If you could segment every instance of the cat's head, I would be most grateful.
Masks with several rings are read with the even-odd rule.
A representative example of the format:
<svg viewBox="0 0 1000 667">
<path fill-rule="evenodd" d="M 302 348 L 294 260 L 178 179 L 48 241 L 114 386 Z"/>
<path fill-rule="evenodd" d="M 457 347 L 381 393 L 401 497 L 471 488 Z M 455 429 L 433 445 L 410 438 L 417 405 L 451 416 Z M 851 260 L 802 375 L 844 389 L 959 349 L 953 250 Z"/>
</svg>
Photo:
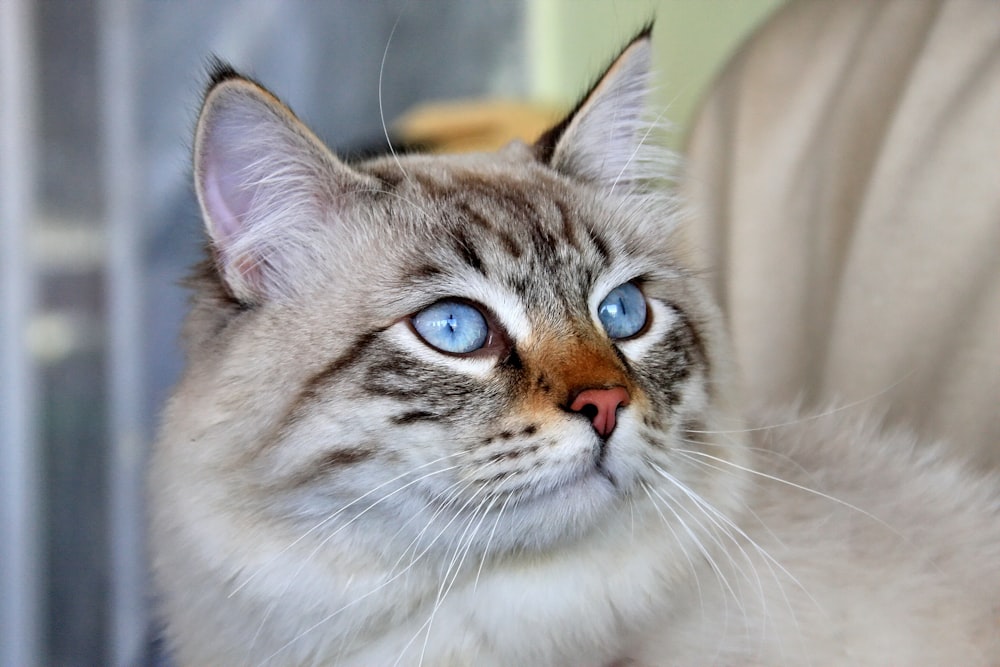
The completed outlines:
<svg viewBox="0 0 1000 667">
<path fill-rule="evenodd" d="M 583 538 L 638 507 L 681 494 L 669 476 L 704 493 L 714 484 L 705 468 L 687 465 L 675 450 L 694 447 L 727 418 L 721 374 L 726 365 L 715 312 L 678 248 L 675 206 L 664 185 L 670 161 L 651 139 L 646 107 L 651 49 L 647 32 L 630 44 L 568 118 L 532 145 L 514 144 L 496 154 L 457 156 L 390 156 L 351 166 L 334 156 L 285 106 L 258 84 L 220 67 L 204 101 L 195 141 L 195 185 L 209 235 L 211 262 L 196 282 L 195 305 L 188 323 L 189 369 L 167 416 L 164 448 L 190 452 L 192 486 L 213 485 L 211 495 L 286 528 L 285 535 L 315 533 L 397 555 L 417 543 L 428 549 L 451 548 L 460 534 L 472 549 L 498 554 L 539 550 Z"/>
</svg>

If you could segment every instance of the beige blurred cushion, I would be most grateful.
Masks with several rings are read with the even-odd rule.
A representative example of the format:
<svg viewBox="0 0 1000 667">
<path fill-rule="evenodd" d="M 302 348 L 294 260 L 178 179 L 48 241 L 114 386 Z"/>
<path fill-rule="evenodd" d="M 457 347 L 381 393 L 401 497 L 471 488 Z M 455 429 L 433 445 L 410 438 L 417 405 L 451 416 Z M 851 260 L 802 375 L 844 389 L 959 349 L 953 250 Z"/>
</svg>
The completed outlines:
<svg viewBox="0 0 1000 667">
<path fill-rule="evenodd" d="M 986 461 L 1000 464 L 1000 3 L 993 0 L 871 0 L 863 2 L 800 2 L 783 7 L 734 57 L 710 92 L 690 137 L 684 188 L 694 208 L 693 240 L 703 249 L 731 327 L 748 391 L 773 401 L 804 400 L 807 406 L 861 403 L 936 438 L 948 439 Z"/>
<path fill-rule="evenodd" d="M 422 104 L 410 110 L 394 122 L 393 130 L 404 142 L 433 152 L 450 153 L 497 150 L 516 138 L 530 144 L 565 115 L 565 109 L 555 109 L 544 105 L 494 99 L 496 100 L 456 100 Z"/>
</svg>

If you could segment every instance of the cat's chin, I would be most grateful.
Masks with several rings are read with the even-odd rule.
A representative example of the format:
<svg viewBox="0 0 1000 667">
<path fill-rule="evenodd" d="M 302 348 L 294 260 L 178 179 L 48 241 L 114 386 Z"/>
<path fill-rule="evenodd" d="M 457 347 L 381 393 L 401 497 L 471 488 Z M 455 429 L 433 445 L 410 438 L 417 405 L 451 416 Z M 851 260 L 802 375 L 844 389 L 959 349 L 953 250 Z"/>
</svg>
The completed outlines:
<svg viewBox="0 0 1000 667">
<path fill-rule="evenodd" d="M 597 467 L 542 491 L 537 489 L 529 496 L 520 498 L 505 520 L 501 518 L 507 529 L 506 540 L 510 549 L 532 551 L 549 549 L 554 546 L 578 540 L 601 528 L 608 521 L 614 520 L 626 498 L 607 471 Z"/>
</svg>

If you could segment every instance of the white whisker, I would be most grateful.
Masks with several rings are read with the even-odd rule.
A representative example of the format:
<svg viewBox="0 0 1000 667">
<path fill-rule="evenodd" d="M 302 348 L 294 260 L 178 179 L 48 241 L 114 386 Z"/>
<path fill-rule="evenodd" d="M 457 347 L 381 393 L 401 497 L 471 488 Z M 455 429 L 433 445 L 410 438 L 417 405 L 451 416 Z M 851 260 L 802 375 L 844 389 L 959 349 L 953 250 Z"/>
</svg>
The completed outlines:
<svg viewBox="0 0 1000 667">
<path fill-rule="evenodd" d="M 272 565 L 289 550 L 313 533 L 332 521 L 355 504 L 365 499 L 384 487 L 412 474 L 414 471 L 422 469 L 458 455 L 457 452 L 437 458 L 398 475 L 380 484 L 363 494 L 328 516 L 307 530 L 272 557 L 264 564 L 229 593 L 228 597 L 234 596 L 262 572 Z M 395 493 L 410 485 L 427 477 L 457 468 L 457 466 L 452 466 L 430 473 L 409 483 L 405 486 L 398 489 Z"/>
<path fill-rule="evenodd" d="M 626 160 L 616 177 L 615 177 L 609 190 L 609 196 L 613 195 L 616 187 L 627 172 L 632 163 L 643 149 L 646 143 L 653 131 L 659 128 L 662 120 L 666 113 L 666 108 L 657 115 L 657 116 L 652 122 L 647 124 L 644 132 L 632 152 Z M 619 203 L 619 207 L 615 211 L 616 215 L 623 204 Z"/>
<path fill-rule="evenodd" d="M 862 398 L 821 412 L 803 416 L 799 418 L 785 422 L 765 426 L 728 430 L 703 430 L 689 429 L 688 433 L 705 434 L 740 434 L 760 432 L 793 426 L 803 423 L 820 419 L 865 405 L 888 393 L 904 382 L 917 371 L 911 370 L 896 381 L 880 390 Z"/>
<path fill-rule="evenodd" d="M 742 480 L 744 478 L 739 471 L 722 467 L 693 457 L 686 450 L 673 450 L 679 455 L 690 462 L 698 466 L 707 468 L 729 476 L 737 477 Z M 745 501 L 740 501 L 744 511 L 753 516 L 775 542 L 783 547 L 785 546 L 784 542 L 763 521 L 750 505 Z M 749 482 L 755 484 L 760 484 L 761 482 L 755 479 L 750 479 Z M 705 444 L 692 441 L 684 441 L 693 444 Z M 763 452 L 774 453 L 769 450 L 759 450 Z M 796 464 L 802 471 L 806 470 L 796 463 Z M 752 451 L 756 448 L 747 448 Z M 786 459 L 789 457 L 782 457 L 781 458 Z"/>
<path fill-rule="evenodd" d="M 776 571 L 775 567 L 797 587 L 803 592 L 822 616 L 829 620 L 829 616 L 826 611 L 799 579 L 795 576 L 756 541 L 750 537 L 747 533 L 728 517 L 697 494 L 691 491 L 693 500 L 703 506 L 703 511 L 710 512 L 717 516 L 739 534 L 763 559 L 764 564 L 768 569 L 789 613 L 790 618 L 798 637 L 802 637 L 801 627 L 795 610 Z M 765 641 L 767 629 L 767 622 L 770 616 L 766 611 L 763 589 L 761 595 L 762 606 L 761 625 L 761 642 Z M 783 544 L 764 523 L 748 504 L 742 503 L 747 512 L 757 519 L 758 523 L 780 544 Z M 698 465 L 709 465 L 701 461 L 695 460 L 682 453 L 687 458 Z M 710 466 L 714 469 L 726 472 L 715 466 Z M 781 636 L 780 632 L 775 635 L 780 641 Z"/>
<path fill-rule="evenodd" d="M 489 549 L 491 545 L 498 526 L 512 496 L 509 492 L 498 512 L 484 548 L 473 586 L 474 591 L 478 590 L 478 586 L 483 567 L 489 555 Z"/>
<path fill-rule="evenodd" d="M 650 504 L 660 517 L 663 523 L 672 534 L 691 570 L 693 579 L 698 595 L 701 610 L 704 615 L 705 608 L 704 599 L 699 576 L 698 575 L 699 571 L 687 550 L 670 521 L 664 516 L 658 505 L 653 497 L 651 489 L 644 480 L 640 486 L 645 492 L 650 501 Z"/>
<path fill-rule="evenodd" d="M 455 499 L 465 492 L 475 482 L 471 480 L 466 481 L 457 483 L 451 487 L 452 491 L 444 495 L 437 508 L 428 522 L 403 553 L 396 563 L 397 565 L 412 545 L 416 550 L 416 545 L 440 514 L 450 507 Z M 419 553 L 415 551 L 407 570 L 425 556 L 456 520 L 460 518 L 462 512 L 478 494 L 478 489 L 458 510 L 454 511 L 452 517 Z M 456 486 L 461 483 L 461 487 Z"/>
<path fill-rule="evenodd" d="M 438 496 L 446 496 L 446 500 L 442 503 L 430 518 L 425 526 L 403 551 L 394 564 L 388 571 L 388 578 L 373 589 L 344 605 L 319 621 L 315 627 L 324 624 L 343 612 L 391 584 L 409 572 L 430 550 L 451 524 L 458 516 L 453 517 L 424 548 L 419 554 L 415 553 L 409 564 L 401 570 L 394 573 L 395 569 L 402 561 L 409 549 L 415 546 L 450 500 L 458 495 L 472 483 L 470 482 L 455 482 Z"/>
<path fill-rule="evenodd" d="M 405 6 L 397 16 L 388 36 L 380 64 L 378 80 L 378 103 L 380 119 L 384 135 L 386 139 L 389 150 L 401 173 L 406 180 L 410 182 L 410 177 L 404 169 L 395 149 L 392 144 L 385 119 L 383 100 L 383 82 L 385 67 L 390 46 L 401 19 L 405 10 Z"/>
<path fill-rule="evenodd" d="M 731 434 L 720 434 L 728 437 L 726 443 L 704 440 L 697 440 L 689 438 L 680 438 L 681 442 L 692 446 L 722 448 L 734 448 L 746 452 L 750 452 L 760 454 L 782 462 L 792 466 L 801 472 L 808 473 L 808 470 L 800 463 L 790 455 L 765 447 L 753 447 L 748 444 L 729 437 Z"/>
<path fill-rule="evenodd" d="M 285 589 L 286 594 L 289 587 L 308 562 L 315 556 L 324 545 L 374 507 L 410 486 L 436 474 L 454 469 L 458 466 L 453 466 L 432 472 L 411 481 L 374 502 L 353 517 L 346 523 L 340 526 L 317 545 L 301 563 L 294 576 L 290 577 Z M 265 664 L 278 655 L 286 650 L 296 642 L 347 609 L 384 587 L 388 581 L 329 614 L 325 617 L 302 631 L 280 647 L 259 664 Z M 402 575 L 405 570 L 393 577 L 391 581 Z M 270 608 L 263 619 L 266 620 L 270 613 Z M 301 541 L 302 536 L 294 542 Z M 329 517 L 323 521 L 329 521 Z M 337 513 L 342 513 L 343 509 Z"/>
<path fill-rule="evenodd" d="M 424 640 L 418 664 L 422 666 L 436 613 L 453 587 L 460 574 L 467 555 L 490 508 L 496 500 L 496 496 L 488 493 L 472 513 L 468 524 L 456 541 L 455 551 L 444 575 L 433 608 L 426 624 L 427 628 L 424 635 Z M 483 510 L 478 522 L 474 520 L 484 505 L 488 500 L 490 504 Z M 475 521 L 475 527 L 463 547 L 462 543 Z M 447 581 L 450 573 L 451 579 Z"/>
<path fill-rule="evenodd" d="M 401 650 L 399 655 L 393 665 L 397 665 L 412 644 L 426 627 L 430 630 L 429 626 L 439 606 L 441 598 L 441 590 L 445 587 L 445 582 L 452 568 L 460 546 L 460 538 L 458 539 L 459 547 L 456 547 L 456 551 L 443 574 L 441 586 L 439 587 L 436 599 L 428 620 L 423 623 Z M 440 538 L 452 523 L 461 516 L 466 507 L 476 498 L 482 489 L 480 488 L 469 498 L 465 502 L 460 509 L 455 512 L 453 516 L 432 541 L 431 545 L 439 538 Z M 470 485 L 474 482 L 469 481 L 466 486 Z M 474 520 L 475 512 L 470 520 Z M 426 635 L 425 640 L 424 648 L 426 648 Z M 423 655 L 423 649 L 421 655 L 421 660 Z M 421 555 L 426 552 L 426 549 Z"/>
<path fill-rule="evenodd" d="M 694 450 L 676 449 L 675 452 L 702 457 L 715 461 L 745 472 L 779 483 L 833 502 L 858 513 L 885 527 L 898 537 L 905 539 L 905 536 L 888 523 L 875 515 L 857 506 L 836 497 L 797 483 L 747 467 L 707 453 Z"/>
<path fill-rule="evenodd" d="M 723 530 L 742 553 L 756 574 L 756 569 L 751 558 L 729 531 L 734 531 L 748 543 L 762 558 L 784 601 L 794 625 L 801 636 L 798 620 L 793 607 L 774 569 L 776 567 L 798 587 L 814 604 L 821 614 L 826 615 L 822 607 L 800 581 L 731 519 L 718 509 L 675 477 L 659 466 L 651 464 L 655 470 L 679 489 L 707 514 L 714 515 L 729 528 Z M 763 614 L 764 624 L 761 629 L 763 634 L 766 629 L 766 621 L 769 616 L 766 610 L 766 599 L 762 582 L 758 575 L 757 580 Z"/>
<path fill-rule="evenodd" d="M 690 510 L 680 503 L 676 503 L 676 507 L 702 528 L 704 533 L 717 548 L 719 553 L 725 556 L 733 568 L 733 572 L 740 575 L 748 582 L 753 583 L 755 578 L 758 591 L 762 591 L 760 579 L 755 570 L 753 571 L 754 579 L 749 575 L 746 570 L 737 563 L 733 555 L 716 535 L 716 531 L 720 532 L 734 542 L 752 568 L 752 562 L 747 554 L 718 521 L 692 498 L 688 496 L 695 506 L 716 530 L 712 531 Z M 740 611 L 746 613 L 743 603 L 743 596 L 737 594 L 735 590 L 726 580 L 726 587 L 730 592 Z M 686 494 L 687 489 L 678 482 L 668 479 L 680 490 Z M 654 489 L 656 496 L 663 497 Z"/>
<path fill-rule="evenodd" d="M 677 521 L 685 530 L 703 556 L 708 562 L 722 585 L 730 593 L 731 597 L 741 611 L 743 610 L 740 599 L 735 590 L 726 578 L 723 571 L 701 540 L 681 517 L 674 508 L 674 504 L 665 499 L 654 487 L 647 487 L 647 490 L 658 498 L 666 509 L 672 513 Z M 704 530 L 704 525 L 693 516 L 690 512 L 686 512 L 691 519 Z M 720 546 L 716 538 L 709 536 Z M 705 530 L 706 534 L 710 532 Z"/>
</svg>

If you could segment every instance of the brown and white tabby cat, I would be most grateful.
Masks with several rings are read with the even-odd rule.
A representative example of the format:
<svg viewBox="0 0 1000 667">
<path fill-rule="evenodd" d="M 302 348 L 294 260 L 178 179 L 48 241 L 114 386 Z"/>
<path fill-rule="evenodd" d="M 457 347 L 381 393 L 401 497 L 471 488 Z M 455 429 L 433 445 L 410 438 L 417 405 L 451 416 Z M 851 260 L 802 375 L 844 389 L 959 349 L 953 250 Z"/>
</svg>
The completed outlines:
<svg viewBox="0 0 1000 667">
<path fill-rule="evenodd" d="M 911 665 L 1000 665 L 1000 496 L 996 480 L 978 477 L 908 437 L 837 417 L 798 418 L 769 413 L 743 422 L 720 318 L 677 238 L 677 209 L 661 185 L 664 157 L 648 140 L 644 118 L 650 56 L 648 31 L 629 45 L 570 116 L 532 146 L 515 144 L 491 155 L 386 157 L 351 167 L 338 160 L 271 93 L 220 66 L 204 101 L 195 139 L 195 185 L 211 241 L 211 259 L 199 276 L 187 325 L 188 369 L 168 406 L 152 469 L 152 554 L 170 645 L 182 665 Z"/>
</svg>

